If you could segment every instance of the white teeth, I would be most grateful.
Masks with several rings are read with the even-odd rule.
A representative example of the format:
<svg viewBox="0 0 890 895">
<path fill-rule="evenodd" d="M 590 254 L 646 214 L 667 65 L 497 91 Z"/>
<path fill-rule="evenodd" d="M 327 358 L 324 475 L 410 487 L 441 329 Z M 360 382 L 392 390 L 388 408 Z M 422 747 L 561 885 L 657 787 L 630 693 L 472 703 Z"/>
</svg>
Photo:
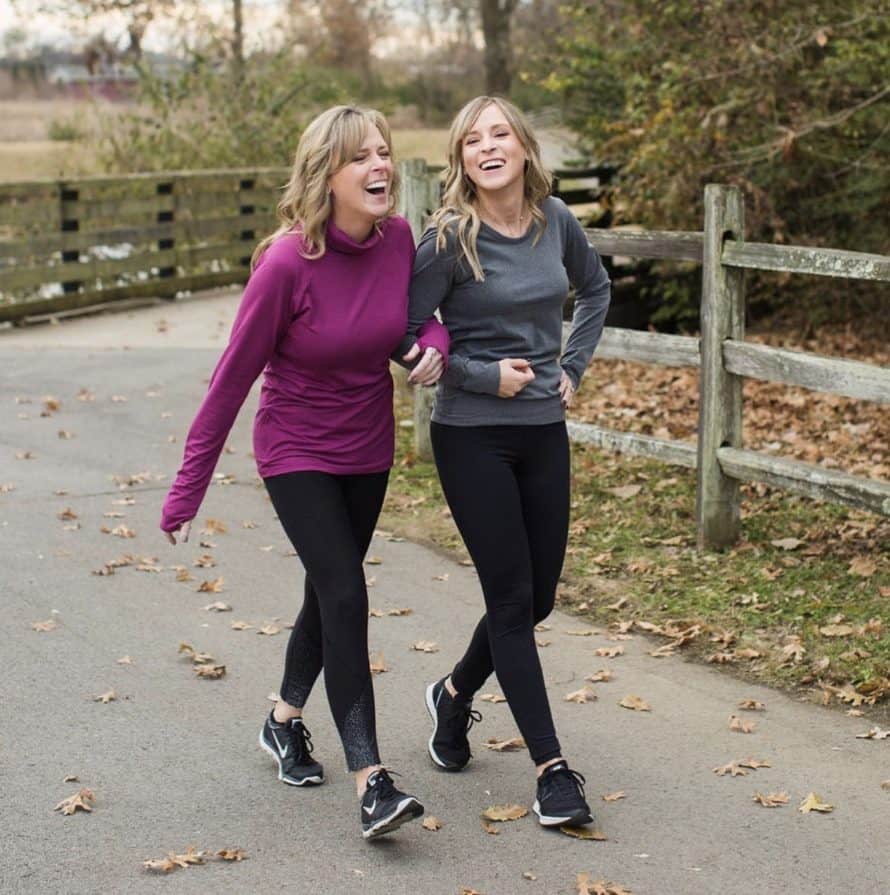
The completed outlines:
<svg viewBox="0 0 890 895">
<path fill-rule="evenodd" d="M 492 160 L 484 162 L 479 166 L 483 170 L 491 170 L 497 168 L 503 167 L 505 163 L 503 160 Z"/>
<path fill-rule="evenodd" d="M 365 188 L 368 189 L 385 188 L 387 185 L 387 181 L 383 180 L 379 180 L 371 183 Z"/>
</svg>

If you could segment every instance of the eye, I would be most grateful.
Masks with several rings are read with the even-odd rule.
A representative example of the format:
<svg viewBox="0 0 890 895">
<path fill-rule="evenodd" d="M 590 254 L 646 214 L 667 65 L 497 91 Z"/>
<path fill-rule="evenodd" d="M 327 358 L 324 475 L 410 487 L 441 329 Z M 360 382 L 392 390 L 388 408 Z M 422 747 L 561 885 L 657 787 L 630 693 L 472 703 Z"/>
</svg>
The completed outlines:
<svg viewBox="0 0 890 895">
<path fill-rule="evenodd" d="M 467 146 L 476 144 L 478 141 L 478 137 L 470 137 L 465 140 L 465 145 L 468 145 Z"/>
</svg>

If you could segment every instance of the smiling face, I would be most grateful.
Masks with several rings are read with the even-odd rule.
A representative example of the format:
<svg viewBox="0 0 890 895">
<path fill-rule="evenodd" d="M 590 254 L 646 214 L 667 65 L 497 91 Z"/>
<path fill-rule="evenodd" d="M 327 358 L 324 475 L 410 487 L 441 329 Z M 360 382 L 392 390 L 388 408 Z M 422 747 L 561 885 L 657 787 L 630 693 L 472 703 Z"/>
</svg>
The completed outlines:
<svg viewBox="0 0 890 895">
<path fill-rule="evenodd" d="M 389 212 L 391 199 L 390 192 L 393 179 L 393 165 L 389 146 L 377 127 L 370 126 L 358 151 L 340 167 L 328 180 L 333 208 L 334 225 L 353 237 L 362 232 L 367 235 L 374 223 Z"/>
<path fill-rule="evenodd" d="M 462 166 L 466 175 L 480 192 L 497 192 L 514 187 L 523 181 L 527 152 L 498 104 L 490 103 L 480 113 L 464 136 L 461 145 Z"/>
</svg>

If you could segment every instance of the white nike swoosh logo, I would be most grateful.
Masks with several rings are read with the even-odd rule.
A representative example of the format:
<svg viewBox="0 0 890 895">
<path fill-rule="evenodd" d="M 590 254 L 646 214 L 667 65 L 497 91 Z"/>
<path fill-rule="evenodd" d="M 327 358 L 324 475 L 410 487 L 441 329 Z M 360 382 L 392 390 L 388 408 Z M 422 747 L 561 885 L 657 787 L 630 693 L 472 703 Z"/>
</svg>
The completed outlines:
<svg viewBox="0 0 890 895">
<path fill-rule="evenodd" d="M 274 741 L 279 752 L 281 757 L 283 758 L 287 756 L 289 746 L 282 747 L 273 729 L 271 732 Z"/>
<path fill-rule="evenodd" d="M 374 800 L 370 806 L 364 806 L 364 810 L 369 816 L 373 814 L 377 804 L 377 799 L 376 796 Z"/>
</svg>

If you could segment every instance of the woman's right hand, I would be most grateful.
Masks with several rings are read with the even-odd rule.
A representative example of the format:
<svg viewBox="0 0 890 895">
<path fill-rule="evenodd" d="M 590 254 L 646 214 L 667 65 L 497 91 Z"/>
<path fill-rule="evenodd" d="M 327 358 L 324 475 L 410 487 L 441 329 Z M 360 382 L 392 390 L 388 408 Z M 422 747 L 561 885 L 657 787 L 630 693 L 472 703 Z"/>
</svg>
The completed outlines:
<svg viewBox="0 0 890 895">
<path fill-rule="evenodd" d="M 178 533 L 183 543 L 188 542 L 192 520 L 187 520 L 174 532 L 165 532 L 166 537 L 169 542 L 174 545 L 177 543 L 177 539 L 176 534 Z"/>
<path fill-rule="evenodd" d="M 506 358 L 499 361 L 500 382 L 497 394 L 502 398 L 512 398 L 528 385 L 536 377 L 529 362 L 524 359 Z"/>
</svg>

